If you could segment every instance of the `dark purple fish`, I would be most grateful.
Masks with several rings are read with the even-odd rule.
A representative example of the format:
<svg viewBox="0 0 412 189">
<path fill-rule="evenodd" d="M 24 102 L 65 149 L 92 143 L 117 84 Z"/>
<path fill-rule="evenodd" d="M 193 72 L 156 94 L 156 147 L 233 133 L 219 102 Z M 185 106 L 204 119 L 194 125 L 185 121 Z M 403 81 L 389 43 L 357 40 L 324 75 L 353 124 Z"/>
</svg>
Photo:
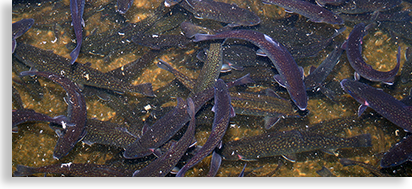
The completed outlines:
<svg viewBox="0 0 412 189">
<path fill-rule="evenodd" d="M 327 4 L 334 5 L 338 5 L 343 3 L 345 1 L 343 0 L 316 0 L 316 2 L 318 5 L 323 7 L 324 6 Z"/>
<path fill-rule="evenodd" d="M 13 176 L 21 177 L 25 176 L 29 176 L 38 173 L 62 174 L 66 176 L 72 176 L 95 177 L 129 177 L 133 175 L 133 170 L 124 169 L 124 168 L 107 165 L 89 164 L 73 163 L 64 163 L 58 164 L 48 165 L 41 167 L 32 167 L 20 165 L 17 165 L 16 170 L 13 174 Z"/>
<path fill-rule="evenodd" d="M 380 165 L 382 168 L 386 168 L 396 166 L 401 164 L 409 160 L 410 162 L 412 159 L 412 137 L 410 136 L 409 136 L 404 138 L 399 142 L 392 146 L 390 150 L 385 153 L 381 160 Z"/>
<path fill-rule="evenodd" d="M 163 144 L 169 139 L 179 130 L 184 126 L 186 122 L 190 119 L 187 114 L 187 104 L 180 98 L 178 98 L 176 107 L 170 111 L 165 115 L 148 128 L 144 128 L 142 136 L 134 142 L 127 147 L 123 154 L 124 157 L 128 159 L 133 159 L 143 157 L 152 154 L 153 150 L 157 148 Z"/>
<path fill-rule="evenodd" d="M 333 69 L 335 65 L 339 62 L 341 54 L 343 53 L 343 49 L 339 46 L 336 46 L 335 48 L 321 64 L 304 79 L 305 85 L 307 90 L 316 90 L 324 84 L 323 82 Z"/>
<path fill-rule="evenodd" d="M 393 8 L 401 4 L 403 0 L 347 0 L 342 3 L 338 5 L 326 5 L 327 8 L 330 9 L 335 12 L 351 14 L 356 14 L 368 12 L 375 12 L 388 10 Z"/>
<path fill-rule="evenodd" d="M 406 83 L 412 81 L 412 48 L 408 47 L 407 48 L 405 52 L 405 61 L 402 67 L 400 78 L 402 83 Z"/>
<path fill-rule="evenodd" d="M 190 117 L 190 123 L 184 135 L 180 138 L 178 142 L 174 143 L 171 148 L 157 159 L 152 162 L 147 166 L 141 170 L 137 170 L 133 175 L 135 177 L 162 177 L 168 174 L 175 166 L 179 161 L 186 151 L 195 140 L 194 136 L 196 123 L 195 122 L 195 108 L 193 100 L 189 97 L 187 100 L 187 112 Z"/>
<path fill-rule="evenodd" d="M 12 52 L 13 54 L 16 47 L 16 38 L 20 37 L 22 35 L 30 29 L 34 23 L 34 19 L 30 19 L 32 18 L 28 19 L 23 19 L 12 24 Z"/>
<path fill-rule="evenodd" d="M 377 89 L 366 84 L 357 81 L 346 79 L 341 80 L 341 87 L 357 101 L 361 104 L 358 110 L 358 115 L 361 115 L 364 110 L 368 107 L 372 108 L 378 113 L 396 125 L 403 128 L 406 132 L 412 132 L 412 106 L 406 106 L 405 104 L 386 93 L 382 90 Z"/>
<path fill-rule="evenodd" d="M 26 75 L 38 75 L 49 79 L 63 87 L 66 92 L 67 96 L 66 100 L 65 100 L 68 105 L 68 113 L 69 123 L 63 122 L 62 124 L 63 130 L 57 133 L 59 136 L 53 155 L 53 158 L 58 159 L 68 154 L 78 141 L 82 139 L 86 133 L 85 126 L 86 128 L 86 120 L 87 116 L 86 105 L 85 100 L 78 86 L 70 80 L 57 74 L 45 72 L 27 71 L 28 72 L 23 72 L 19 75 L 25 76 Z"/>
<path fill-rule="evenodd" d="M 309 18 L 309 20 L 313 22 L 320 23 L 322 22 L 332 24 L 336 24 L 340 25 L 344 23 L 344 21 L 337 15 L 327 9 L 324 8 L 306 1 L 298 0 L 262 0 L 263 3 L 268 4 L 273 4 L 282 7 L 287 11 L 296 13 L 308 18 Z"/>
<path fill-rule="evenodd" d="M 355 79 L 357 74 L 371 81 L 376 81 L 385 83 L 391 85 L 393 84 L 395 76 L 399 70 L 400 66 L 400 48 L 398 48 L 397 65 L 391 71 L 385 72 L 378 71 L 372 68 L 372 66 L 367 64 L 364 60 L 362 56 L 362 39 L 366 33 L 365 24 L 361 23 L 355 26 L 351 32 L 344 46 L 346 46 L 346 51 L 347 57 L 352 67 L 355 71 Z"/>
<path fill-rule="evenodd" d="M 210 167 L 208 174 L 205 176 L 210 177 L 215 177 L 220 167 L 222 161 L 222 157 L 217 153 L 214 151 L 213 151 L 211 160 Z"/>
<path fill-rule="evenodd" d="M 194 166 L 202 160 L 212 152 L 218 146 L 222 139 L 226 131 L 229 121 L 230 117 L 234 117 L 235 113 L 233 108 L 230 103 L 230 96 L 228 92 L 228 88 L 222 79 L 218 79 L 215 85 L 214 90 L 214 105 L 212 109 L 215 113 L 214 120 L 212 126 L 212 130 L 207 140 L 200 150 L 182 167 L 176 175 L 176 177 L 180 177 L 184 176 L 188 169 Z"/>
<path fill-rule="evenodd" d="M 73 64 L 76 60 L 80 52 L 82 41 L 82 24 L 84 28 L 85 26 L 85 22 L 84 24 L 83 16 L 85 0 L 70 0 L 70 8 L 72 20 L 72 23 L 76 37 L 77 44 L 75 48 L 70 54 L 71 58 L 70 63 Z"/>
<path fill-rule="evenodd" d="M 380 177 L 386 177 L 389 175 L 386 175 L 380 172 L 380 170 L 376 167 L 375 167 L 370 164 L 362 162 L 349 159 L 345 158 L 340 158 L 340 163 L 344 166 L 348 166 L 357 165 L 362 167 L 368 170 L 373 174 Z"/>
<path fill-rule="evenodd" d="M 245 40 L 251 42 L 262 50 L 272 62 L 275 66 L 279 74 L 274 76 L 275 79 L 279 84 L 287 89 L 290 96 L 293 101 L 298 107 L 301 110 L 305 110 L 307 106 L 307 100 L 306 89 L 303 80 L 303 69 L 300 69 L 296 63 L 291 55 L 283 45 L 275 41 L 268 36 L 262 33 L 256 31 L 248 30 L 233 30 L 219 33 L 214 35 L 200 34 L 196 34 L 194 41 L 197 42 L 201 41 L 218 39 L 233 38 Z"/>
<path fill-rule="evenodd" d="M 18 125 L 22 123 L 34 121 L 49 122 L 58 124 L 62 124 L 62 122 L 68 123 L 69 122 L 68 117 L 60 115 L 62 116 L 51 117 L 47 115 L 40 113 L 33 111 L 35 110 L 29 109 L 20 109 L 16 110 L 12 110 L 12 132 L 17 134 L 18 130 L 17 124 Z"/>
<path fill-rule="evenodd" d="M 129 9 L 132 5 L 133 4 L 133 0 L 117 0 L 117 10 L 115 10 L 121 14 L 125 14 Z"/>
<path fill-rule="evenodd" d="M 336 175 L 335 175 L 327 168 L 323 166 L 322 165 L 322 169 L 316 171 L 316 173 L 320 175 L 322 177 L 336 177 Z"/>
</svg>

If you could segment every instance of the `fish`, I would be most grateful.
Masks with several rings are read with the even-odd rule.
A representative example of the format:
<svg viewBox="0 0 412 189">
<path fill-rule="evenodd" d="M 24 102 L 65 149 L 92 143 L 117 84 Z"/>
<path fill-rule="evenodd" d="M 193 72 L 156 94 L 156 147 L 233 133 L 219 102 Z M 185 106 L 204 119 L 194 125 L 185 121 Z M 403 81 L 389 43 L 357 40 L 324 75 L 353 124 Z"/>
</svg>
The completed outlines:
<svg viewBox="0 0 412 189">
<path fill-rule="evenodd" d="M 221 69 L 223 62 L 223 56 L 222 43 L 218 42 L 215 42 L 210 44 L 207 55 L 206 61 L 205 61 L 197 79 L 196 80 L 195 84 L 191 93 L 189 96 L 191 96 L 202 91 L 211 87 L 214 85 L 220 74 Z"/>
<path fill-rule="evenodd" d="M 215 114 L 212 126 L 212 129 L 209 136 L 207 140 L 200 150 L 182 167 L 176 175 L 176 177 L 180 177 L 184 176 L 188 169 L 194 166 L 202 160 L 212 152 L 218 146 L 222 139 L 227 129 L 230 118 L 235 116 L 235 112 L 231 104 L 230 96 L 228 92 L 228 88 L 222 79 L 218 79 L 215 84 L 214 89 L 214 105 L 212 110 Z"/>
<path fill-rule="evenodd" d="M 336 64 L 338 64 L 340 60 L 340 57 L 343 52 L 343 47 L 342 49 L 340 45 L 336 46 L 335 47 L 335 48 L 326 58 L 317 68 L 312 71 L 311 71 L 309 75 L 305 77 L 304 81 L 306 88 L 306 90 L 311 90 L 316 91 L 319 89 L 318 88 L 322 87 L 324 83 L 323 83 L 326 78 L 332 71 Z"/>
<path fill-rule="evenodd" d="M 372 23 L 378 21 L 400 22 L 404 22 L 409 20 L 412 18 L 408 15 L 411 11 L 409 9 L 409 11 L 381 12 L 378 14 L 374 12 L 370 13 L 354 14 L 347 14 L 343 13 L 339 14 L 345 22 L 362 23 L 360 22 L 368 23 Z"/>
<path fill-rule="evenodd" d="M 70 64 L 74 64 L 78 56 L 79 56 L 80 50 L 82 43 L 82 26 L 85 27 L 85 23 L 83 19 L 83 15 L 84 9 L 85 0 L 70 0 L 70 11 L 72 19 L 72 23 L 74 30 L 76 38 L 77 43 L 75 48 L 70 54 L 71 57 Z"/>
<path fill-rule="evenodd" d="M 132 128 L 125 126 L 127 125 L 119 124 L 107 121 L 102 121 L 95 119 L 87 119 L 86 126 L 86 134 L 82 140 L 82 142 L 88 145 L 99 144 L 107 145 L 121 148 L 125 148 L 139 138 L 139 136 L 136 131 L 132 130 Z"/>
<path fill-rule="evenodd" d="M 214 151 L 213 150 L 212 157 L 210 165 L 210 168 L 208 174 L 205 176 L 210 177 L 215 177 L 220 167 L 222 161 L 222 157 L 217 153 Z"/>
<path fill-rule="evenodd" d="M 119 12 L 121 14 L 125 14 L 129 9 L 132 5 L 133 4 L 133 0 L 117 0 L 117 8 L 116 12 Z"/>
<path fill-rule="evenodd" d="M 189 44 L 193 42 L 185 37 L 186 36 L 180 35 L 143 35 L 141 36 L 134 36 L 130 39 L 136 44 L 146 46 L 152 49 L 157 50 L 166 49 L 170 47 L 175 47 L 184 48 Z"/>
<path fill-rule="evenodd" d="M 371 81 L 375 81 L 382 82 L 386 84 L 393 85 L 395 76 L 399 70 L 400 66 L 400 46 L 398 49 L 397 63 L 395 67 L 391 70 L 386 72 L 383 72 L 373 69 L 372 66 L 367 64 L 364 60 L 361 53 L 362 51 L 362 39 L 366 33 L 365 24 L 363 23 L 355 25 L 355 26 L 349 35 L 347 42 L 343 44 L 346 48 L 346 52 L 348 60 L 351 66 L 355 71 L 355 78 L 358 78 L 357 75 L 361 76 Z"/>
<path fill-rule="evenodd" d="M 405 53 L 405 61 L 402 67 L 400 78 L 402 83 L 407 83 L 412 81 L 412 48 L 407 47 Z"/>
<path fill-rule="evenodd" d="M 344 148 L 371 147 L 371 136 L 368 134 L 364 134 L 349 138 L 343 138 L 332 136 L 327 136 L 314 133 L 295 130 L 289 131 L 266 133 L 250 137 L 245 137 L 238 140 L 231 141 L 224 143 L 220 153 L 223 157 L 224 160 L 235 160 L 251 161 L 266 157 L 282 156 L 289 160 L 294 161 L 291 157 L 297 153 L 319 150 L 334 154 L 333 149 Z"/>
<path fill-rule="evenodd" d="M 134 159 L 142 157 L 147 156 L 153 153 L 153 149 L 155 149 L 166 142 L 169 139 L 179 130 L 183 127 L 188 120 L 187 110 L 187 105 L 181 98 L 177 98 L 177 104 L 175 108 L 170 111 L 165 115 L 155 122 L 152 126 L 144 128 L 142 136 L 127 147 L 122 155 L 127 159 Z"/>
<path fill-rule="evenodd" d="M 344 22 L 343 19 L 339 17 L 340 16 L 320 6 L 310 3 L 306 1 L 298 0 L 263 0 L 261 1 L 265 4 L 273 4 L 282 7 L 288 12 L 293 12 L 301 15 L 307 18 L 311 21 L 317 23 L 325 23 L 337 25 L 341 25 L 345 23 Z"/>
<path fill-rule="evenodd" d="M 43 166 L 41 167 L 32 167 L 20 165 L 16 165 L 16 170 L 12 175 L 18 177 L 28 176 L 39 173 L 62 174 L 66 176 L 71 176 L 96 177 L 131 177 L 133 173 L 133 170 L 124 169 L 124 168 L 107 165 L 103 165 L 88 163 L 85 164 L 81 163 L 74 163 L 71 162 L 67 163 L 61 163 Z"/>
<path fill-rule="evenodd" d="M 132 36 L 145 34 L 144 33 L 148 30 L 154 26 L 157 21 L 164 17 L 164 15 L 171 12 L 171 7 L 165 7 L 162 3 L 154 10 L 153 14 L 147 17 L 143 20 L 139 22 L 135 23 L 130 23 L 118 30 L 113 31 L 111 30 L 106 32 L 90 35 L 85 38 L 84 43 L 82 50 L 83 51 L 93 55 L 108 58 L 112 57 L 132 49 L 135 48 L 131 40 Z"/>
<path fill-rule="evenodd" d="M 179 102 L 176 107 L 154 123 L 150 128 L 144 129 L 144 133 L 139 140 L 137 140 L 126 148 L 123 155 L 126 159 L 134 159 L 146 156 L 151 154 L 154 152 L 149 149 L 156 149 L 167 141 L 189 121 L 190 119 L 186 111 L 185 103 Z M 214 92 L 213 86 L 199 93 L 195 94 L 192 98 L 195 105 L 195 112 L 198 112 L 204 104 L 213 98 Z M 249 83 L 253 83 L 254 81 L 250 79 L 248 74 L 234 81 L 226 83 L 229 88 L 235 86 Z"/>
<path fill-rule="evenodd" d="M 16 39 L 25 33 L 31 28 L 34 23 L 34 19 L 30 18 L 28 19 L 23 19 L 12 24 L 12 53 L 14 53 L 16 46 Z"/>
<path fill-rule="evenodd" d="M 13 84 L 12 87 L 12 102 L 13 110 L 16 109 L 16 110 L 19 109 L 23 109 L 24 106 L 19 93 L 16 88 L 15 88 Z"/>
<path fill-rule="evenodd" d="M 335 5 L 339 5 L 343 3 L 345 1 L 343 0 L 316 0 L 316 3 L 320 6 L 322 7 L 326 5 L 326 4 Z"/>
<path fill-rule="evenodd" d="M 383 156 L 380 162 L 380 166 L 383 168 L 387 168 L 397 166 L 407 161 L 412 161 L 412 137 L 410 136 L 406 136 L 399 142 L 393 145 Z"/>
<path fill-rule="evenodd" d="M 376 111 L 379 114 L 396 125 L 402 128 L 408 132 L 412 132 L 412 106 L 406 106 L 405 104 L 386 93 L 382 90 L 375 88 L 361 82 L 348 79 L 343 79 L 340 83 L 343 90 L 346 92 L 361 104 L 358 110 L 358 117 L 369 107 Z"/>
<path fill-rule="evenodd" d="M 189 147 L 190 147 L 192 143 L 195 139 L 194 137 L 196 125 L 195 118 L 195 108 L 193 100 L 189 97 L 187 100 L 187 112 L 190 117 L 190 122 L 188 127 L 184 135 L 180 138 L 178 142 L 174 143 L 170 149 L 143 169 L 137 171 L 132 175 L 135 177 L 162 177 L 166 175 L 173 169 Z"/>
<path fill-rule="evenodd" d="M 157 59 L 160 61 L 157 64 L 158 67 L 170 72 L 176 77 L 178 81 L 179 81 L 186 87 L 191 91 L 193 91 L 196 82 L 194 79 L 190 78 L 186 75 L 182 73 L 174 68 L 167 62 L 161 59 Z"/>
<path fill-rule="evenodd" d="M 228 27 L 249 26 L 254 26 L 260 24 L 260 18 L 254 13 L 246 9 L 241 8 L 234 4 L 230 4 L 222 2 L 219 2 L 211 0 L 184 0 L 179 3 L 179 5 L 190 12 L 194 14 L 195 17 L 199 19 L 209 19 L 226 23 Z"/>
<path fill-rule="evenodd" d="M 368 170 L 373 174 L 380 177 L 388 177 L 388 175 L 381 173 L 379 169 L 367 163 L 362 162 L 349 159 L 345 158 L 340 158 L 339 162 L 344 166 L 346 166 L 357 165 L 362 167 Z"/>
<path fill-rule="evenodd" d="M 245 40 L 251 42 L 255 45 L 259 47 L 265 53 L 275 66 L 279 74 L 274 76 L 275 80 L 283 87 L 287 89 L 290 96 L 293 101 L 298 107 L 302 111 L 306 109 L 308 99 L 306 93 L 306 88 L 303 81 L 303 69 L 300 69 L 296 63 L 291 55 L 282 44 L 278 43 L 268 36 L 262 33 L 256 31 L 248 30 L 233 30 L 214 34 L 216 35 L 200 34 L 196 34 L 194 41 L 195 42 L 218 39 L 233 38 Z"/>
<path fill-rule="evenodd" d="M 323 166 L 322 165 L 322 169 L 316 171 L 316 173 L 320 175 L 322 177 L 336 177 L 336 175 L 335 175 L 327 168 Z"/>
<path fill-rule="evenodd" d="M 338 5 L 334 5 L 330 4 L 325 6 L 326 8 L 330 9 L 334 12 L 350 14 L 358 14 L 368 12 L 376 12 L 389 10 L 401 4 L 402 0 L 352 0 L 348 1 L 343 1 L 345 2 Z"/>
<path fill-rule="evenodd" d="M 131 84 L 109 75 L 92 68 L 89 66 L 84 64 L 78 63 L 71 65 L 67 59 L 51 52 L 23 43 L 18 45 L 14 55 L 17 58 L 33 69 L 40 71 L 47 72 L 51 72 L 57 74 L 62 75 L 66 77 L 74 82 L 79 85 L 86 85 L 94 87 L 107 89 L 115 91 L 119 93 L 129 92 L 134 93 L 140 93 L 144 95 L 150 96 L 154 96 L 151 83 L 145 83 L 137 85 L 131 85 Z"/>
<path fill-rule="evenodd" d="M 37 112 L 31 109 L 20 109 L 16 110 L 12 110 L 12 132 L 17 134 L 18 130 L 17 124 L 18 125 L 22 123 L 35 121 L 48 122 L 59 124 L 62 124 L 62 122 L 68 123 L 69 119 L 65 116 L 62 115 L 54 117 L 51 117 L 47 115 L 40 113 Z"/>
<path fill-rule="evenodd" d="M 264 116 L 265 124 L 265 129 L 270 129 L 281 119 L 289 117 L 301 117 L 299 113 L 295 110 L 291 102 L 278 96 L 274 91 L 270 89 L 266 89 L 265 92 L 266 94 L 251 93 L 241 92 L 230 92 L 231 102 L 236 114 L 243 115 Z"/>
<path fill-rule="evenodd" d="M 67 117 L 70 121 L 61 123 L 63 130 L 55 130 L 59 137 L 53 153 L 53 159 L 60 159 L 68 154 L 72 150 L 76 143 L 82 139 L 86 133 L 86 129 L 85 131 L 87 116 L 86 103 L 84 98 L 78 86 L 69 79 L 54 73 L 46 72 L 32 71 L 20 72 L 21 76 L 33 75 L 37 75 L 49 79 L 63 87 L 66 92 L 67 96 L 65 100 L 68 105 Z"/>
</svg>

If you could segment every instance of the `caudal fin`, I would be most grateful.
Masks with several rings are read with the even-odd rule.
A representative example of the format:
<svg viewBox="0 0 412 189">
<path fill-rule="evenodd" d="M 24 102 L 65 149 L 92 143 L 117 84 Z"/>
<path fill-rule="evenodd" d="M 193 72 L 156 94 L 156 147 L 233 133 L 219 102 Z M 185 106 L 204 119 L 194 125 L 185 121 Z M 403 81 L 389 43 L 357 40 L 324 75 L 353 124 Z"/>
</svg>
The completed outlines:
<svg viewBox="0 0 412 189">
<path fill-rule="evenodd" d="M 364 134 L 357 136 L 350 138 L 350 139 L 354 141 L 354 146 L 359 147 L 370 147 L 372 146 L 371 139 L 371 135 L 369 134 Z"/>
<path fill-rule="evenodd" d="M 33 171 L 34 169 L 34 168 L 26 166 L 21 165 L 17 165 L 16 167 L 16 171 L 13 174 L 13 176 L 18 177 L 28 176 L 37 173 Z"/>
<path fill-rule="evenodd" d="M 195 39 L 194 37 L 193 41 L 196 42 L 202 41 L 209 40 L 209 36 L 212 36 L 208 34 L 201 34 L 199 33 L 194 35 Z"/>
<path fill-rule="evenodd" d="M 147 96 L 154 97 L 155 95 L 152 88 L 152 84 L 150 83 L 144 83 L 142 84 L 141 84 L 133 86 L 135 92 L 137 92 Z"/>
</svg>

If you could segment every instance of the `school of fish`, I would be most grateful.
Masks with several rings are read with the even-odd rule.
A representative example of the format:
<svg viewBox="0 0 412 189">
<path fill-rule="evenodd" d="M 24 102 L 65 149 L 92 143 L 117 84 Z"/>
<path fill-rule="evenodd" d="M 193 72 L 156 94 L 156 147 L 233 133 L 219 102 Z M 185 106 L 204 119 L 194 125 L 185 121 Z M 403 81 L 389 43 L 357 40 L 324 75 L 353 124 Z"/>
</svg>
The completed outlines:
<svg viewBox="0 0 412 189">
<path fill-rule="evenodd" d="M 111 2 L 91 2 L 83 0 L 27 2 L 13 2 L 12 47 L 12 136 L 12 176 L 42 176 L 131 177 L 236 176 L 242 177 L 295 176 L 396 176 L 412 176 L 412 35 L 412 0 L 259 0 L 248 2 L 230 0 L 226 2 L 211 0 L 165 0 L 152 2 L 151 7 L 132 0 L 119 0 Z M 361 175 L 354 170 L 361 166 L 365 172 Z M 370 55 L 373 48 L 378 48 L 377 53 Z M 42 162 L 34 161 L 41 157 Z"/>
</svg>

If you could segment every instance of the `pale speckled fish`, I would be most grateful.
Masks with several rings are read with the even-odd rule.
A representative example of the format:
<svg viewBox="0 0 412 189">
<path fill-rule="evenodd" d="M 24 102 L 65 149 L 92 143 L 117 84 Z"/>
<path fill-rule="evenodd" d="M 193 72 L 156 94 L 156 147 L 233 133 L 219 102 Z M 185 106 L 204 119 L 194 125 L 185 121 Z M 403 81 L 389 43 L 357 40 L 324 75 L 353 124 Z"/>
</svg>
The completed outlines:
<svg viewBox="0 0 412 189">
<path fill-rule="evenodd" d="M 215 84 L 214 89 L 214 105 L 212 109 L 215 113 L 214 120 L 212 126 L 212 130 L 210 133 L 209 137 L 205 143 L 199 151 L 182 167 L 176 175 L 176 177 L 180 177 L 184 176 L 188 169 L 194 166 L 202 160 L 212 152 L 218 146 L 226 132 L 230 118 L 235 116 L 234 110 L 231 104 L 230 96 L 228 92 L 228 88 L 222 79 L 218 79 Z"/>
<path fill-rule="evenodd" d="M 200 34 L 196 34 L 194 41 L 197 42 L 201 41 L 218 39 L 233 38 L 249 41 L 260 48 L 267 56 L 272 62 L 275 66 L 279 74 L 274 77 L 279 84 L 287 89 L 290 96 L 293 101 L 298 107 L 301 110 L 305 110 L 307 106 L 307 100 L 306 89 L 303 80 L 303 70 L 299 68 L 295 61 L 291 55 L 284 46 L 274 40 L 268 36 L 262 33 L 256 31 L 248 30 L 234 30 L 230 31 L 225 31 L 214 35 Z"/>
<path fill-rule="evenodd" d="M 366 33 L 365 24 L 361 23 L 355 26 L 351 32 L 344 46 L 346 46 L 346 51 L 347 57 L 351 66 L 355 71 L 355 79 L 357 74 L 371 81 L 376 81 L 385 83 L 391 85 L 393 84 L 395 76 L 399 70 L 400 66 L 400 46 L 398 49 L 397 63 L 395 67 L 391 70 L 386 72 L 376 71 L 372 66 L 367 64 L 364 60 L 362 54 L 362 39 Z"/>
<path fill-rule="evenodd" d="M 332 24 L 342 25 L 345 22 L 337 15 L 327 9 L 326 9 L 315 4 L 310 3 L 306 1 L 298 0 L 262 0 L 262 2 L 268 4 L 273 4 L 282 7 L 289 12 L 293 12 L 301 15 L 307 18 L 309 18 L 310 21 L 318 23 L 322 22 Z"/>
<path fill-rule="evenodd" d="M 377 89 L 366 84 L 357 81 L 346 79 L 341 80 L 341 87 L 357 101 L 361 104 L 358 110 L 358 115 L 361 115 L 364 110 L 368 107 L 372 108 L 378 113 L 396 125 L 403 128 L 406 132 L 412 132 L 412 106 L 406 106 L 405 104 L 386 93 L 383 90 Z"/>
<path fill-rule="evenodd" d="M 223 144 L 222 150 L 220 152 L 224 159 L 225 160 L 243 160 L 248 161 L 266 157 L 280 156 L 281 155 L 285 157 L 292 154 L 316 150 L 323 150 L 327 152 L 330 150 L 341 148 L 370 147 L 372 146 L 371 141 L 371 136 L 368 134 L 364 134 L 349 138 L 343 138 L 318 134 L 314 133 L 293 130 L 291 131 L 266 133 L 257 136 L 247 137 L 241 139 L 228 142 Z"/>
<path fill-rule="evenodd" d="M 80 50 L 82 43 L 82 26 L 85 27 L 85 23 L 83 19 L 83 15 L 84 9 L 85 0 L 70 0 L 70 8 L 72 20 L 72 24 L 74 29 L 75 34 L 77 43 L 75 48 L 70 54 L 71 57 L 70 64 L 74 64 L 80 52 Z"/>
</svg>

